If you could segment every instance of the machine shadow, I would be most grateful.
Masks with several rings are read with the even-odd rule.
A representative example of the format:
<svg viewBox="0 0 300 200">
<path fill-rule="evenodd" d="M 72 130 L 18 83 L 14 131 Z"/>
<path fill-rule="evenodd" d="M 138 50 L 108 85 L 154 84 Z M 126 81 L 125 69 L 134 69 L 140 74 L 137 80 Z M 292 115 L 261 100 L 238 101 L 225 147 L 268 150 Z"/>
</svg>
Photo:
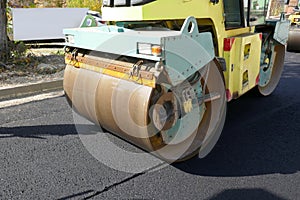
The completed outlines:
<svg viewBox="0 0 300 200">
<path fill-rule="evenodd" d="M 9 127 L 0 127 L 0 139 L 16 137 L 25 138 L 42 139 L 46 139 L 45 136 L 61 136 L 74 135 L 78 135 L 78 131 L 82 134 L 92 135 L 103 131 L 100 127 L 93 124 L 58 124 L 56 125 L 41 125 L 31 126 Z M 81 131 L 84 130 L 84 132 Z"/>
<path fill-rule="evenodd" d="M 227 189 L 229 190 L 225 190 L 216 195 L 209 199 L 212 200 L 233 199 L 254 200 L 252 199 L 274 200 L 285 200 L 285 199 L 269 192 L 265 190 L 261 189 Z"/>
<path fill-rule="evenodd" d="M 188 173 L 204 176 L 220 176 L 224 177 L 247 176 L 278 173 L 287 174 L 292 174 L 297 172 L 300 168 L 299 156 L 300 150 L 300 139 L 299 135 L 300 129 L 300 102 L 296 103 L 286 103 L 289 96 L 280 95 L 277 91 L 269 97 L 259 97 L 252 92 L 228 104 L 228 109 L 226 122 L 220 138 L 217 144 L 209 155 L 202 159 L 195 157 L 185 162 L 172 164 L 173 166 Z"/>
<path fill-rule="evenodd" d="M 76 128 L 74 124 L 64 124 L 62 125 L 50 125 L 30 126 L 10 127 L 0 127 L 0 139 L 10 138 L 15 137 L 26 138 L 43 139 L 47 139 L 43 136 L 60 136 L 73 135 L 77 134 Z"/>
</svg>

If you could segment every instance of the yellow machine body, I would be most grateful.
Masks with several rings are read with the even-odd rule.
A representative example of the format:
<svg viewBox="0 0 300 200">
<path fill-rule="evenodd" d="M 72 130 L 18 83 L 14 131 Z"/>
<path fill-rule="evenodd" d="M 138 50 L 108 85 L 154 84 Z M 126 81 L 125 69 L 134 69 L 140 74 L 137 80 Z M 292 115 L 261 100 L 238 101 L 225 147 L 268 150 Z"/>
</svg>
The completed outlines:
<svg viewBox="0 0 300 200">
<path fill-rule="evenodd" d="M 225 30 L 225 24 L 224 5 L 222 1 L 216 4 L 206 1 L 191 0 L 187 1 L 183 0 L 157 0 L 145 5 L 140 6 L 122 7 L 103 7 L 102 12 L 104 21 L 143 21 L 164 20 L 169 21 L 177 20 L 180 25 L 189 15 L 194 17 L 199 20 L 199 24 L 208 25 L 213 25 L 217 37 L 217 50 L 219 55 L 223 55 L 223 38 L 231 37 L 235 35 L 238 35 L 251 32 L 252 29 L 248 27 L 240 27 L 239 29 L 231 30 Z M 172 28 L 172 25 L 169 27 Z"/>
<path fill-rule="evenodd" d="M 212 25 L 215 37 L 214 40 L 216 56 L 224 58 L 226 61 L 226 68 L 231 69 L 224 72 L 225 81 L 227 90 L 232 96 L 232 98 L 237 98 L 248 91 L 253 88 L 258 84 L 259 74 L 261 63 L 261 51 L 257 50 L 262 48 L 262 35 L 255 33 L 255 25 L 245 25 L 238 27 L 226 27 L 226 15 L 235 15 L 240 14 L 238 10 L 230 9 L 231 13 L 226 13 L 224 2 L 228 3 L 228 7 L 238 8 L 238 1 L 199 1 L 195 0 L 191 0 L 187 1 L 183 0 L 157 0 L 145 5 L 125 7 L 103 7 L 102 11 L 103 15 L 103 20 L 108 21 L 151 21 L 155 20 L 174 21 L 180 24 L 189 16 L 193 16 L 197 19 L 199 24 L 204 25 Z M 224 47 L 225 41 L 230 38 L 235 41 L 230 51 L 225 50 Z M 275 7 L 279 9 L 284 7 L 275 1 L 267 0 L 265 6 Z M 269 17 L 278 17 L 272 9 L 268 9 Z M 264 1 L 260 1 L 260 11 L 266 12 L 266 8 L 262 8 Z M 244 52 L 248 46 L 250 51 L 245 54 Z M 254 2 L 250 2 L 249 7 L 253 7 Z M 174 28 L 170 22 L 169 28 Z M 240 15 L 247 15 L 247 13 L 245 12 Z M 280 13 L 277 10 L 277 15 Z M 253 12 L 257 12 L 255 9 Z"/>
<path fill-rule="evenodd" d="M 225 39 L 226 47 L 224 53 L 224 57 L 227 62 L 227 69 L 224 74 L 225 76 L 225 81 L 227 90 L 231 92 L 234 99 L 245 93 L 256 86 L 258 82 L 259 75 L 260 69 L 260 62 L 261 52 L 256 50 L 261 47 L 261 35 L 258 33 L 251 33 L 249 34 L 245 34 L 235 37 Z"/>
</svg>

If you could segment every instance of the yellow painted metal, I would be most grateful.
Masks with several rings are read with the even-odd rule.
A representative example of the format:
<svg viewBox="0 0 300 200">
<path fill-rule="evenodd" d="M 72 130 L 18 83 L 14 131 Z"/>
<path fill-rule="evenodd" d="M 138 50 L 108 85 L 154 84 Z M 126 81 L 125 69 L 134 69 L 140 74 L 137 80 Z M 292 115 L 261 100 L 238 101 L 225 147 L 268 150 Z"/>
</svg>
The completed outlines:
<svg viewBox="0 0 300 200">
<path fill-rule="evenodd" d="M 102 15 L 104 21 L 136 21 L 171 20 L 184 20 L 189 16 L 193 16 L 197 19 L 208 19 L 214 27 L 218 37 L 218 51 L 221 56 L 222 53 L 223 45 L 222 41 L 225 36 L 226 38 L 225 25 L 224 10 L 222 0 L 217 4 L 210 3 L 210 1 L 194 0 L 158 0 L 141 6 L 121 7 L 112 7 L 114 8 L 106 7 L 102 7 Z"/>
<path fill-rule="evenodd" d="M 125 80 L 131 81 L 136 83 L 154 88 L 155 88 L 156 81 L 154 77 L 152 80 L 151 80 L 140 78 L 136 76 L 131 76 L 128 74 L 112 70 L 96 66 L 94 66 L 87 64 L 79 62 L 78 61 L 69 59 L 66 56 L 65 61 L 65 63 L 68 65 L 75 66 L 73 67 L 85 69 L 99 73 L 107 75 Z"/>
<path fill-rule="evenodd" d="M 235 36 L 244 34 L 249 33 L 254 33 L 254 28 L 252 27 L 247 27 L 243 28 L 238 28 L 234 29 L 226 30 L 225 37 L 233 37 Z"/>
<path fill-rule="evenodd" d="M 162 20 L 166 21 L 171 20 L 184 20 L 189 16 L 193 16 L 204 25 L 213 25 L 216 37 L 217 47 L 216 51 L 217 55 L 222 57 L 223 53 L 223 39 L 226 38 L 248 33 L 254 33 L 254 27 L 244 27 L 227 30 L 225 28 L 225 23 L 224 6 L 222 1 L 216 4 L 211 3 L 210 1 L 192 0 L 158 0 L 141 6 L 121 7 L 102 7 L 103 21 L 147 21 Z"/>
<path fill-rule="evenodd" d="M 224 57 L 227 62 L 227 69 L 225 73 L 225 80 L 226 88 L 233 94 L 233 98 L 237 98 L 248 91 L 252 88 L 256 86 L 257 77 L 258 77 L 260 69 L 260 62 L 261 50 L 260 52 L 261 43 L 260 34 L 254 33 L 256 34 L 245 34 L 230 38 L 233 47 L 228 51 L 224 51 Z"/>
<path fill-rule="evenodd" d="M 180 19 L 184 19 L 189 16 L 193 16 L 196 18 L 217 18 L 223 15 L 219 11 L 223 9 L 222 3 L 216 4 L 210 3 L 209 1 L 189 0 L 190 1 L 182 0 L 158 0 L 141 6 L 121 7 L 117 7 L 111 8 L 107 7 L 103 7 L 102 12 L 103 16 L 103 20 L 114 21 L 132 21 L 153 20 L 157 20 Z"/>
<path fill-rule="evenodd" d="M 289 19 L 292 24 L 300 25 L 300 12 L 296 12 L 292 14 L 289 16 Z"/>
</svg>

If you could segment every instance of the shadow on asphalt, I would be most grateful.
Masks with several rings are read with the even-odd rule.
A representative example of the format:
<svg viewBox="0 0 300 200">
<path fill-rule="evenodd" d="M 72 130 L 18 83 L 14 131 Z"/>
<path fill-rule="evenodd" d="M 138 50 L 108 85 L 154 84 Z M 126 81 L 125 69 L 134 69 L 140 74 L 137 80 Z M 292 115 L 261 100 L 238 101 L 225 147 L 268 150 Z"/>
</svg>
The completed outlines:
<svg viewBox="0 0 300 200">
<path fill-rule="evenodd" d="M 94 195 L 95 191 L 93 190 L 86 190 L 88 191 L 81 192 L 68 196 L 57 199 L 58 200 L 68 200 L 76 198 L 83 199 L 88 199 L 89 197 L 90 196 Z M 87 195 L 88 197 L 86 197 Z"/>
<path fill-rule="evenodd" d="M 258 97 L 251 93 L 229 104 L 226 122 L 221 136 L 217 144 L 211 153 L 206 157 L 202 159 L 195 157 L 183 163 L 175 163 L 173 166 L 188 173 L 204 176 L 221 176 L 225 177 L 240 176 L 247 176 L 278 173 L 287 174 L 292 174 L 298 172 L 300 168 L 299 156 L 300 152 L 300 102 L 292 103 L 286 101 L 286 97 L 277 93 L 268 97 Z"/>
<path fill-rule="evenodd" d="M 68 124 L 64 125 L 51 125 L 31 126 L 11 127 L 0 127 L 0 139 L 7 138 L 17 137 L 24 138 L 42 139 L 46 139 L 46 138 L 42 136 L 61 136 L 72 135 L 77 134 L 76 128 L 74 124 Z"/>
<path fill-rule="evenodd" d="M 261 189 L 229 189 L 221 192 L 217 194 L 210 198 L 210 200 L 216 200 L 233 199 L 254 200 L 254 199 L 273 200 L 286 200 L 285 198 L 279 197 L 275 194 L 273 194 L 268 191 Z M 81 199 L 92 199 L 98 195 L 97 191 L 92 190 L 89 190 L 82 192 L 68 196 L 57 199 L 58 200 L 68 200 L 76 198 Z"/>
<path fill-rule="evenodd" d="M 225 177 L 238 176 L 246 176 L 277 173 L 288 174 L 297 173 L 300 169 L 299 155 L 300 151 L 300 95 L 299 89 L 300 83 L 300 60 L 297 54 L 288 53 L 290 62 L 286 62 L 284 71 L 280 82 L 273 94 L 267 97 L 262 97 L 253 91 L 228 104 L 226 122 L 220 138 L 213 150 L 206 158 L 202 159 L 195 157 L 183 163 L 174 164 L 173 166 L 188 173 L 205 176 L 221 176 Z"/>
<path fill-rule="evenodd" d="M 227 189 L 229 190 L 225 190 L 209 199 L 212 200 L 234 199 L 253 200 L 255 199 L 272 200 L 285 200 L 284 198 L 278 197 L 278 196 L 267 191 L 262 189 Z"/>
</svg>

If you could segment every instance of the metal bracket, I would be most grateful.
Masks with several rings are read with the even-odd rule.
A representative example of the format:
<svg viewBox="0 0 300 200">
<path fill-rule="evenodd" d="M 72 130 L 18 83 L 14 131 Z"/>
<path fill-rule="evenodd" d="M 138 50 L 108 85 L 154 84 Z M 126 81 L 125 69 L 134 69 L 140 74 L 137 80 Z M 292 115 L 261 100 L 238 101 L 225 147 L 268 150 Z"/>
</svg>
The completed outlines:
<svg viewBox="0 0 300 200">
<path fill-rule="evenodd" d="M 76 57 L 78 54 L 78 49 L 76 48 L 72 51 L 71 56 L 72 56 L 71 60 L 74 61 L 74 60 L 77 61 L 76 58 Z"/>
<path fill-rule="evenodd" d="M 199 33 L 197 20 L 192 16 L 189 16 L 184 22 L 184 23 L 181 28 L 181 33 L 186 35 L 191 34 L 197 34 Z"/>
<path fill-rule="evenodd" d="M 135 74 L 138 78 L 137 81 L 140 80 L 141 77 L 140 70 L 143 63 L 143 60 L 139 60 L 138 62 L 134 64 L 132 68 L 129 72 L 129 78 L 132 78 Z"/>
<path fill-rule="evenodd" d="M 290 21 L 286 19 L 284 13 L 282 13 L 279 21 L 277 21 L 273 38 L 278 42 L 283 45 L 286 45 L 288 38 L 288 34 L 290 25 Z"/>
</svg>

